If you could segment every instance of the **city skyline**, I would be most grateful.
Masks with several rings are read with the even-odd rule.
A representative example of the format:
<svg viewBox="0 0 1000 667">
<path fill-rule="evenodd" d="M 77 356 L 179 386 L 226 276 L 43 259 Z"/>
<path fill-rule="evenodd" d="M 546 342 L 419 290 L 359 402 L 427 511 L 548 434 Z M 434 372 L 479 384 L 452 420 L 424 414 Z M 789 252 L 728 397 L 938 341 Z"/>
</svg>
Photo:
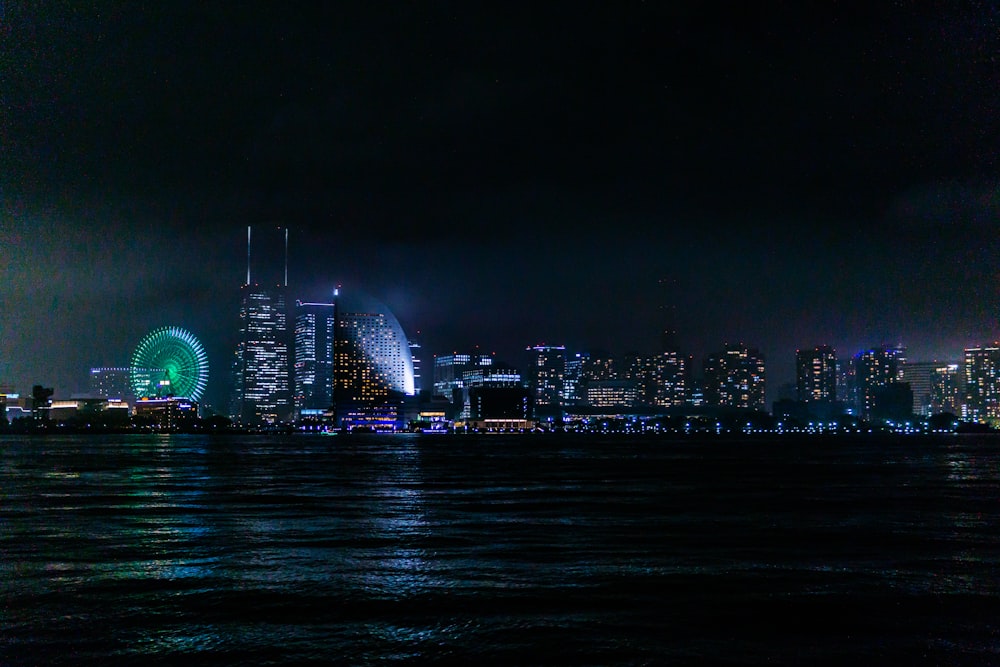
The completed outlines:
<svg viewBox="0 0 1000 667">
<path fill-rule="evenodd" d="M 906 346 L 911 359 L 960 361 L 962 351 L 1000 339 L 1000 247 L 991 234 L 1000 215 L 998 9 L 984 6 L 728 7 L 722 12 L 695 5 L 592 7 L 555 3 L 532 9 L 501 6 L 297 7 L 292 11 L 264 3 L 131 8 L 99 3 L 79 8 L 9 4 L 3 8 L 0 223 L 0 383 L 23 390 L 39 381 L 64 393 L 86 389 L 88 368 L 121 366 L 143 333 L 172 322 L 198 333 L 213 364 L 212 384 L 224 381 L 234 345 L 245 259 L 241 241 L 247 224 L 289 227 L 289 300 L 323 302 L 337 283 L 379 295 L 428 355 L 476 347 L 514 364 L 525 347 L 540 344 L 646 353 L 657 350 L 668 306 L 679 349 L 699 362 L 727 342 L 745 341 L 767 359 L 769 393 L 795 378 L 795 349 L 827 344 L 846 355 L 881 344 Z"/>
<path fill-rule="evenodd" d="M 338 285 L 328 303 L 291 301 L 288 282 L 288 227 L 246 227 L 246 281 L 240 286 L 239 339 L 232 359 L 229 418 L 246 426 L 294 422 L 311 429 L 323 423 L 339 429 L 397 430 L 408 427 L 419 414 L 446 414 L 487 427 L 499 420 L 516 429 L 594 410 L 637 410 L 645 419 L 711 414 L 715 409 L 752 411 L 801 425 L 816 419 L 833 422 L 842 417 L 892 425 L 949 412 L 971 422 L 994 423 L 1000 416 L 999 346 L 964 348 L 964 362 L 908 360 L 905 346 L 881 345 L 839 358 L 835 348 L 823 344 L 795 351 L 795 383 L 768 384 L 765 357 L 757 347 L 731 342 L 704 357 L 698 374 L 694 358 L 679 351 L 671 309 L 664 307 L 659 349 L 651 353 L 587 350 L 573 354 L 563 345 L 528 345 L 526 371 L 478 350 L 433 356 L 433 385 L 426 395 L 418 390 L 420 342 L 406 333 L 386 304 L 360 291 L 343 296 Z M 136 347 L 129 367 L 91 367 L 89 387 L 97 393 L 51 404 L 62 417 L 113 403 L 116 410 L 137 397 L 136 413 L 141 421 L 159 410 L 169 423 L 173 410 L 196 410 L 209 375 L 207 356 L 196 336 L 175 325 L 149 332 Z M 54 391 L 35 384 L 31 396 L 41 402 Z M 9 386 L 4 391 L 19 402 L 11 407 L 19 415 L 27 406 Z M 219 405 L 208 403 L 204 413 L 219 416 Z M 779 400 L 767 401 L 768 385 Z"/>
<path fill-rule="evenodd" d="M 650 340 L 659 335 L 659 344 L 642 349 L 624 349 L 620 345 L 608 347 L 582 344 L 575 348 L 539 343 L 523 348 L 521 341 L 509 341 L 499 347 L 508 351 L 508 356 L 497 357 L 496 351 L 487 353 L 478 344 L 467 342 L 454 346 L 455 350 L 430 350 L 432 363 L 439 356 L 445 357 L 463 351 L 473 351 L 520 370 L 531 367 L 531 356 L 544 350 L 558 350 L 563 361 L 569 362 L 572 355 L 596 351 L 607 356 L 619 366 L 613 374 L 614 381 L 627 380 L 636 385 L 637 396 L 643 392 L 642 372 L 627 366 L 640 358 L 645 363 L 666 351 L 676 358 L 672 363 L 680 363 L 682 373 L 710 384 L 716 360 L 741 348 L 763 357 L 759 363 L 759 368 L 788 365 L 792 370 L 789 376 L 776 379 L 769 373 L 766 400 L 761 400 L 763 393 L 746 404 L 768 412 L 772 403 L 779 398 L 801 393 L 797 386 L 801 381 L 799 366 L 801 353 L 812 344 L 785 351 L 787 357 L 777 362 L 742 340 L 712 343 L 703 341 L 693 347 L 707 350 L 701 358 L 676 344 L 678 338 L 671 322 L 663 322 L 661 306 L 659 327 L 655 332 L 646 332 Z M 288 246 L 291 230 L 283 226 L 271 226 L 277 233 L 278 245 L 265 246 L 264 259 L 259 258 L 255 249 L 253 256 L 253 280 L 251 280 L 251 256 L 249 242 L 245 259 L 247 280 L 236 290 L 241 293 L 239 311 L 240 326 L 236 357 L 240 357 L 245 335 L 244 324 L 254 319 L 247 315 L 248 298 L 270 302 L 272 292 L 278 295 L 275 310 L 287 323 L 276 325 L 284 333 L 272 334 L 284 347 L 274 368 L 269 371 L 269 380 L 260 387 L 258 393 L 269 402 L 268 418 L 288 419 L 295 414 L 294 393 L 296 378 L 296 318 L 301 306 L 328 307 L 333 303 L 302 302 L 287 282 L 290 269 L 287 264 Z M 215 398 L 210 405 L 220 412 L 246 416 L 245 410 L 235 408 L 233 403 L 226 409 L 227 395 L 237 402 L 241 375 L 236 366 L 230 370 L 221 358 L 212 362 L 219 371 L 212 385 Z M 825 350 L 844 362 L 863 359 L 880 348 L 898 349 L 905 357 L 906 345 L 888 344 L 884 341 L 870 343 L 855 350 L 838 351 L 836 346 L 820 341 L 815 343 L 816 350 Z M 945 357 L 929 359 L 908 359 L 909 364 L 936 366 L 955 362 L 962 363 L 969 351 L 996 345 L 995 341 L 983 341 L 948 352 Z M 364 303 L 369 309 L 385 312 L 398 325 L 391 309 L 360 288 L 351 298 L 356 310 Z M 103 367 L 92 364 L 78 373 L 82 378 L 86 373 L 89 379 L 71 390 L 57 389 L 57 396 L 66 396 L 72 393 L 84 393 L 93 386 L 93 372 Z M 266 271 L 267 262 L 272 264 L 270 277 L 275 283 L 272 288 L 260 287 L 255 276 Z M 401 327 L 395 336 L 409 345 L 416 339 Z M 340 283 L 328 291 L 332 301 L 339 300 Z M 25 387 L 3 382 L 6 391 L 23 391 Z M 33 378 L 29 384 L 53 384 L 42 378 Z M 271 386 L 275 382 L 288 384 L 275 392 Z M 552 386 L 547 389 L 548 394 L 554 395 L 562 390 Z M 677 349 L 662 349 L 668 340 Z M 126 349 L 121 351 L 126 360 L 133 351 Z M 538 394 L 539 405 L 550 403 Z M 246 228 L 246 240 L 250 239 L 250 228 Z M 286 377 L 281 376 L 285 367 L 289 369 Z M 277 412 L 273 410 L 275 400 L 279 403 Z"/>
</svg>

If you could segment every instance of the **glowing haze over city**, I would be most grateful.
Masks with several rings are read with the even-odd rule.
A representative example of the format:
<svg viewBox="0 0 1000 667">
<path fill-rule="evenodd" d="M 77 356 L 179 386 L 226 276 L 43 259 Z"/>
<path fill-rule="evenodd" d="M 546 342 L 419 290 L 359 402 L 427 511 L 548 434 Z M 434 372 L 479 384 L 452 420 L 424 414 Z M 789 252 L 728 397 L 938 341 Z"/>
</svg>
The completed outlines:
<svg viewBox="0 0 1000 667">
<path fill-rule="evenodd" d="M 908 361 L 959 361 L 965 349 L 1000 338 L 1000 249 L 995 231 L 1000 213 L 1000 62 L 1000 15 L 993 4 L 703 6 L 697 3 L 489 5 L 462 3 L 284 5 L 280 3 L 170 4 L 6 4 L 0 11 L 0 387 L 21 392 L 40 382 L 62 395 L 85 390 L 90 367 L 126 365 L 141 337 L 160 326 L 181 326 L 202 340 L 211 366 L 206 401 L 224 402 L 245 274 L 247 225 L 287 227 L 290 299 L 323 302 L 337 285 L 376 296 L 392 310 L 407 336 L 419 338 L 424 357 L 476 349 L 523 367 L 526 347 L 542 343 L 583 350 L 656 352 L 665 326 L 676 330 L 676 346 L 696 366 L 727 342 L 746 342 L 766 358 L 769 405 L 782 385 L 795 381 L 795 350 L 829 344 L 843 359 L 880 344 L 906 346 Z"/>
</svg>

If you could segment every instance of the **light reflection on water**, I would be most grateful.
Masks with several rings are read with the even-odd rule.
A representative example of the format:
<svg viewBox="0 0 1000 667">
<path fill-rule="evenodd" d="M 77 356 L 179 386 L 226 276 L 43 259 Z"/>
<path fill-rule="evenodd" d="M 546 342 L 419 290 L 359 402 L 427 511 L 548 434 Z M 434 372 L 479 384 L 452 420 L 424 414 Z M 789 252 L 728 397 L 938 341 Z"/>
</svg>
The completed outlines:
<svg viewBox="0 0 1000 667">
<path fill-rule="evenodd" d="M 540 664 L 632 664 L 676 660 L 741 660 L 747 664 L 840 664 L 847 659 L 956 664 L 955 655 L 974 663 L 993 657 L 1000 615 L 997 454 L 992 440 L 845 442 L 840 448 L 808 442 L 691 444 L 653 441 L 375 436 L 357 439 L 148 437 L 36 439 L 1 438 L 0 589 L 5 601 L 0 628 L 0 664 L 175 661 L 292 664 L 312 659 L 354 664 L 425 659 Z"/>
</svg>

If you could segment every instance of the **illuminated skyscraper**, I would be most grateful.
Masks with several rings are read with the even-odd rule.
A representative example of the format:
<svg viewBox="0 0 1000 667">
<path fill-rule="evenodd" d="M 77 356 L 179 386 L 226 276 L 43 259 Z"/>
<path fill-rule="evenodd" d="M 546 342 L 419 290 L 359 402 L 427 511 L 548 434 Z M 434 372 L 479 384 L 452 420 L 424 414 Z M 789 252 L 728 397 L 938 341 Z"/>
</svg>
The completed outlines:
<svg viewBox="0 0 1000 667">
<path fill-rule="evenodd" d="M 627 358 L 624 379 L 631 381 L 635 387 L 638 404 L 665 408 L 683 405 L 687 402 L 686 360 L 683 356 L 671 351 L 648 356 L 632 355 Z"/>
<path fill-rule="evenodd" d="M 765 369 L 763 356 L 756 348 L 750 348 L 743 344 L 726 344 L 723 351 L 709 356 L 704 363 L 705 398 L 708 405 L 724 407 L 763 410 L 765 406 Z"/>
<path fill-rule="evenodd" d="M 666 351 L 654 357 L 654 371 L 657 382 L 657 390 L 655 404 L 660 407 L 676 407 L 690 403 L 690 390 L 688 376 L 689 369 L 686 357 L 674 351 Z"/>
<path fill-rule="evenodd" d="M 446 398 L 454 403 L 461 403 L 461 391 L 464 387 L 464 373 L 475 368 L 492 366 L 494 360 L 492 355 L 453 352 L 453 354 L 434 356 L 434 371 L 433 394 Z"/>
<path fill-rule="evenodd" d="M 677 329 L 676 301 L 678 293 L 677 280 L 665 278 L 658 281 L 663 301 L 659 309 L 661 316 L 661 344 L 659 352 L 647 358 L 642 365 L 646 373 L 640 373 L 638 385 L 640 400 L 647 405 L 663 408 L 677 407 L 690 403 L 692 385 L 688 376 L 690 368 L 684 355 L 679 352 Z"/>
<path fill-rule="evenodd" d="M 905 362 L 905 348 L 899 347 L 882 346 L 860 352 L 854 357 L 855 374 L 857 389 L 858 412 L 864 419 L 872 418 L 878 395 L 888 386 L 902 381 Z"/>
<path fill-rule="evenodd" d="M 335 305 L 331 303 L 304 303 L 300 301 L 296 303 L 294 336 L 295 346 L 295 357 L 293 371 L 295 414 L 300 418 L 305 416 L 316 417 L 329 412 L 333 405 L 333 382 L 335 319 Z"/>
<path fill-rule="evenodd" d="M 339 299 L 336 308 L 336 323 L 334 349 L 334 401 L 337 425 L 348 429 L 360 427 L 382 430 L 394 430 L 402 425 L 402 404 L 404 397 L 414 395 L 413 365 L 408 341 L 397 319 L 385 306 L 372 299 L 354 297 L 347 303 Z"/>
<path fill-rule="evenodd" d="M 568 367 L 568 371 L 571 375 L 571 383 L 568 388 L 564 380 L 564 393 L 571 391 L 579 397 L 578 402 L 590 406 L 590 396 L 604 396 L 604 386 L 597 393 L 589 392 L 588 389 L 592 384 L 605 382 L 620 379 L 614 357 L 609 352 L 593 350 L 575 355 Z M 634 400 L 634 390 L 631 398 Z M 572 375 L 576 376 L 574 382 Z M 608 385 L 614 387 L 617 385 Z"/>
<path fill-rule="evenodd" d="M 581 357 L 582 361 L 581 376 L 581 383 L 585 385 L 590 382 L 597 381 L 613 380 L 618 379 L 618 372 L 617 365 L 613 356 L 608 351 L 592 351 L 584 353 Z"/>
<path fill-rule="evenodd" d="M 996 423 L 1000 423 L 1000 346 L 971 348 L 964 350 L 965 362 L 965 404 L 962 411 L 963 418 L 969 421 Z"/>
<path fill-rule="evenodd" d="M 586 353 L 576 353 L 575 355 L 566 359 L 563 386 L 561 393 L 562 404 L 566 406 L 571 406 L 576 405 L 584 401 L 584 393 L 581 386 L 581 381 L 583 373 L 584 361 L 586 357 Z"/>
<path fill-rule="evenodd" d="M 836 389 L 838 400 L 842 403 L 845 413 L 851 415 L 858 416 L 858 389 L 856 361 L 854 357 L 850 357 L 839 361 L 838 365 Z"/>
<path fill-rule="evenodd" d="M 564 378 L 566 367 L 566 355 L 564 346 L 537 345 L 526 349 L 532 353 L 530 372 L 531 387 L 534 391 L 535 403 L 536 408 L 561 405 L 561 394 L 564 388 Z"/>
<path fill-rule="evenodd" d="M 931 386 L 930 390 L 931 402 L 930 414 L 950 413 L 956 415 L 961 415 L 964 401 L 964 393 L 965 379 L 959 364 L 941 364 L 931 372 Z"/>
<path fill-rule="evenodd" d="M 292 410 L 292 393 L 290 373 L 288 317 L 286 297 L 288 232 L 287 228 L 252 229 L 247 227 L 247 280 L 241 289 L 240 324 L 240 338 L 233 360 L 234 380 L 233 416 L 244 423 L 270 423 L 290 419 Z"/>
<path fill-rule="evenodd" d="M 837 359 L 835 350 L 831 347 L 823 345 L 810 349 L 798 350 L 796 354 L 796 361 L 797 393 L 799 401 L 815 403 L 834 403 L 837 399 Z"/>
<path fill-rule="evenodd" d="M 926 416 L 933 414 L 932 401 L 932 380 L 935 372 L 945 364 L 936 361 L 924 362 L 915 362 L 907 361 L 903 368 L 902 382 L 909 384 L 913 395 L 912 410 L 915 415 Z"/>
</svg>

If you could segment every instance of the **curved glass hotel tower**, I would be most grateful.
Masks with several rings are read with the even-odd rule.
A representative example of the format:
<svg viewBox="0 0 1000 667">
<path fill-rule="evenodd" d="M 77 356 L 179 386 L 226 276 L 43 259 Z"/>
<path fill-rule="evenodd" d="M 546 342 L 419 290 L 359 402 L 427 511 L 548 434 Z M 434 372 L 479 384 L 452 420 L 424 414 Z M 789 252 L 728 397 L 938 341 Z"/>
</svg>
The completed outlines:
<svg viewBox="0 0 1000 667">
<path fill-rule="evenodd" d="M 358 303 L 337 302 L 334 350 L 334 401 L 337 426 L 345 429 L 362 428 L 377 430 L 394 430 L 402 425 L 403 398 L 414 394 L 414 379 L 413 364 L 409 342 L 395 316 L 382 304 L 372 299 L 357 299 Z"/>
</svg>

